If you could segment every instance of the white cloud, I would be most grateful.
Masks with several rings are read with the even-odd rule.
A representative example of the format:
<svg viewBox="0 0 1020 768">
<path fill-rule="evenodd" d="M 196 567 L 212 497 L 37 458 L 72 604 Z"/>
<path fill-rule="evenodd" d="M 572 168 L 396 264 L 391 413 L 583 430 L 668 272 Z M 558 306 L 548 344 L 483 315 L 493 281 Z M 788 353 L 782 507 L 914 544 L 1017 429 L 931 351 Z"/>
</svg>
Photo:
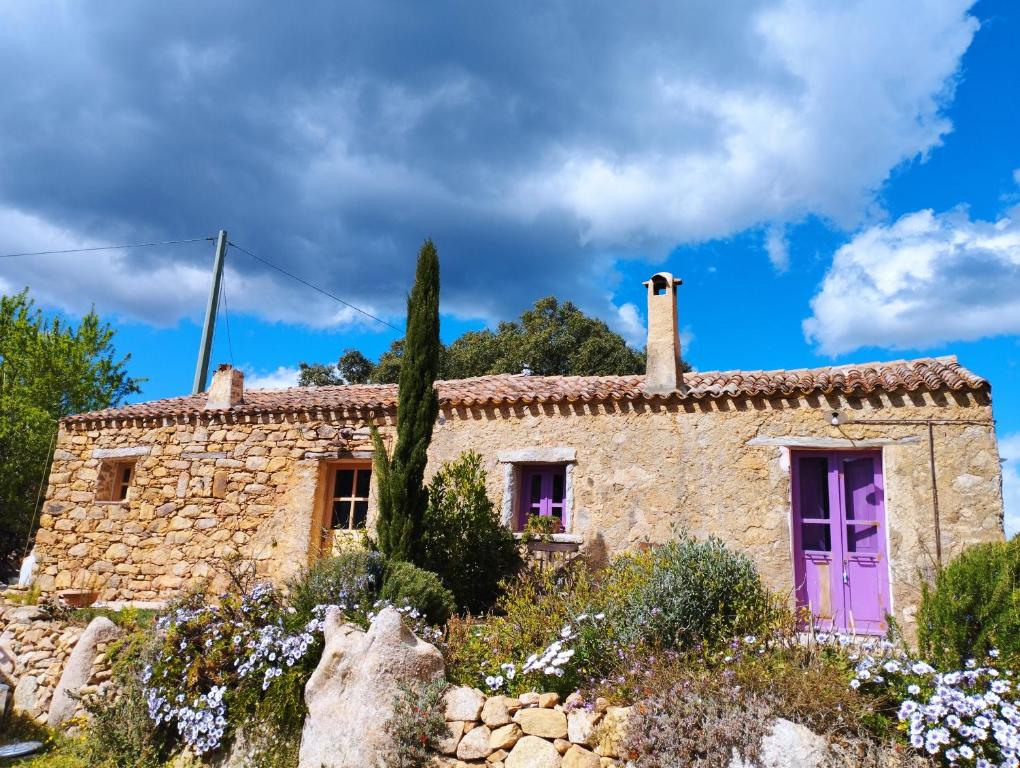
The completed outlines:
<svg viewBox="0 0 1020 768">
<path fill-rule="evenodd" d="M 789 266 L 789 256 L 788 243 L 786 237 L 785 227 L 774 225 L 768 228 L 765 239 L 765 248 L 770 261 L 775 269 L 780 273 L 788 271 Z"/>
<path fill-rule="evenodd" d="M 1005 526 L 1007 538 L 1020 533 L 1020 433 L 1014 433 L 1001 439 L 999 443 L 1000 455 L 1005 461 L 1002 468 L 1003 474 L 1003 490 L 1005 513 Z"/>
<path fill-rule="evenodd" d="M 628 344 L 638 349 L 644 348 L 647 338 L 647 331 L 637 306 L 629 302 L 616 307 L 616 317 L 613 326 L 616 331 L 621 334 Z"/>
<path fill-rule="evenodd" d="M 244 369 L 245 377 L 245 387 L 253 389 L 279 389 L 298 386 L 299 369 L 295 367 L 279 366 L 275 370 L 266 372 L 258 372 L 250 368 Z"/>
<path fill-rule="evenodd" d="M 526 200 L 567 205 L 584 222 L 584 238 L 600 245 L 631 245 L 636 241 L 673 243 L 724 236 L 764 222 L 793 222 L 811 212 L 847 225 L 856 225 L 874 204 L 874 193 L 897 165 L 929 153 L 952 127 L 940 110 L 952 96 L 954 73 L 978 26 L 966 13 L 969 2 L 928 5 L 921 11 L 911 3 L 865 2 L 832 5 L 788 0 L 752 16 L 746 35 L 758 48 L 757 61 L 737 79 L 712 78 L 682 65 L 682 54 L 649 71 L 632 86 L 641 102 L 642 135 L 661 139 L 628 147 L 575 145 L 566 148 L 558 165 L 531 177 L 521 196 Z"/>
<path fill-rule="evenodd" d="M 822 352 L 835 355 L 866 346 L 893 348 L 924 348 L 955 340 L 971 340 L 989 336 L 1020 333 L 1020 208 L 1014 208 L 995 222 L 972 220 L 964 210 L 940 214 L 925 210 L 905 215 L 891 225 L 879 225 L 864 229 L 838 251 L 817 295 L 811 300 L 812 316 L 803 323 L 806 338 L 816 343 Z"/>
</svg>

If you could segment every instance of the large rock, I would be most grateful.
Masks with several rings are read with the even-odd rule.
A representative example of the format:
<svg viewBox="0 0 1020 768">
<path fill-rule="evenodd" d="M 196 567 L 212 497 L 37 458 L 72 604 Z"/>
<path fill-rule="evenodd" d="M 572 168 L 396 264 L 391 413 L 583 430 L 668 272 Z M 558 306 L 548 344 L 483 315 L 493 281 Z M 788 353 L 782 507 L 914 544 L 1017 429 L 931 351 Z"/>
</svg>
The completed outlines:
<svg viewBox="0 0 1020 768">
<path fill-rule="evenodd" d="M 456 756 L 462 760 L 472 760 L 483 759 L 494 751 L 490 744 L 490 729 L 484 725 L 480 725 L 466 733 L 457 747 Z"/>
<path fill-rule="evenodd" d="M 562 763 L 562 768 L 600 768 L 601 762 L 599 756 L 592 752 L 575 745 L 571 747 L 563 756 Z"/>
<path fill-rule="evenodd" d="M 342 624 L 337 609 L 327 611 L 324 630 L 325 645 L 321 660 L 305 687 L 305 699 L 309 711 L 304 723 L 299 758 L 299 768 L 384 768 L 392 747 L 387 728 L 392 719 L 394 701 L 403 688 L 442 679 L 445 670 L 441 654 L 434 646 L 420 640 L 403 624 L 399 613 L 392 607 L 380 612 L 367 632 L 350 624 Z"/>
<path fill-rule="evenodd" d="M 522 709 L 515 714 L 513 720 L 520 725 L 524 733 L 549 739 L 566 738 L 567 734 L 567 716 L 560 710 L 536 709 Z"/>
<path fill-rule="evenodd" d="M 34 718 L 39 714 L 37 700 L 39 689 L 39 679 L 33 675 L 24 675 L 19 680 L 13 692 L 12 701 L 13 711 L 22 713 Z"/>
<path fill-rule="evenodd" d="M 98 616 L 91 621 L 75 645 L 64 668 L 53 696 L 47 718 L 47 725 L 52 728 L 61 726 L 73 717 L 78 706 L 77 697 L 84 686 L 88 684 L 95 658 L 100 651 L 99 646 L 116 638 L 121 631 L 108 617 Z"/>
<path fill-rule="evenodd" d="M 562 760 L 560 755 L 550 742 L 535 736 L 524 736 L 516 744 L 505 760 L 505 768 L 560 768 Z"/>
<path fill-rule="evenodd" d="M 730 768 L 819 768 L 824 764 L 829 752 L 827 741 L 803 726 L 778 717 L 761 742 L 759 760 L 754 762 L 746 761 L 739 757 L 734 757 L 730 764 Z"/>
<path fill-rule="evenodd" d="M 596 750 L 603 756 L 611 758 L 617 758 L 623 756 L 623 745 L 631 712 L 631 707 L 608 707 L 601 726 L 599 730 L 601 738 Z"/>
<path fill-rule="evenodd" d="M 478 721 L 485 701 L 485 696 L 480 690 L 465 686 L 450 688 L 444 696 L 445 710 L 445 720 L 450 721 Z"/>
<path fill-rule="evenodd" d="M 494 696 L 487 699 L 484 704 L 481 711 L 481 719 L 484 723 L 492 728 L 500 727 L 511 722 L 511 716 L 508 704 L 508 698 L 501 696 Z"/>
<path fill-rule="evenodd" d="M 602 717 L 602 713 L 580 709 L 570 711 L 567 715 L 568 729 L 568 738 L 571 743 L 587 746 L 593 746 L 595 742 L 595 728 Z"/>
<path fill-rule="evenodd" d="M 510 723 L 492 731 L 489 740 L 489 746 L 494 750 L 510 750 L 523 735 L 520 726 L 515 723 Z"/>
</svg>

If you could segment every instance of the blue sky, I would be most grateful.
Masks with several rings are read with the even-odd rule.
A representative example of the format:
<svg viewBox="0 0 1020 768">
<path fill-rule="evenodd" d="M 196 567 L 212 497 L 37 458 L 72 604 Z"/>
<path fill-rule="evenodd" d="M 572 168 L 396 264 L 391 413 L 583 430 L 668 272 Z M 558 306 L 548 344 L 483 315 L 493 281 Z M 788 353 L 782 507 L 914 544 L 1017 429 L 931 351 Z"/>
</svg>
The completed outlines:
<svg viewBox="0 0 1020 768">
<path fill-rule="evenodd" d="M 0 2 L 0 66 L 6 74 L 0 106 L 0 253 L 207 236 L 227 227 L 232 240 L 399 326 L 417 246 L 431 236 L 442 254 L 444 337 L 513 317 L 539 297 L 554 294 L 600 316 L 637 345 L 643 337 L 643 278 L 663 268 L 683 278 L 680 310 L 690 363 L 701 369 L 798 367 L 950 353 L 991 381 L 1003 456 L 1009 527 L 1020 528 L 1020 104 L 1020 10 L 1010 2 L 745 2 L 648 3 L 637 10 L 614 3 L 433 4 L 308 3 L 299 16 L 278 4 L 137 3 L 114 10 L 68 4 Z M 41 306 L 73 317 L 93 306 L 112 321 L 146 399 L 186 393 L 190 388 L 213 247 L 205 242 L 171 247 L 4 260 L 0 267 L 0 291 L 30 286 Z M 331 361 L 348 346 L 377 356 L 398 335 L 231 250 L 225 279 L 230 328 L 220 322 L 213 362 L 232 361 L 265 386 L 291 383 L 298 361 Z"/>
</svg>

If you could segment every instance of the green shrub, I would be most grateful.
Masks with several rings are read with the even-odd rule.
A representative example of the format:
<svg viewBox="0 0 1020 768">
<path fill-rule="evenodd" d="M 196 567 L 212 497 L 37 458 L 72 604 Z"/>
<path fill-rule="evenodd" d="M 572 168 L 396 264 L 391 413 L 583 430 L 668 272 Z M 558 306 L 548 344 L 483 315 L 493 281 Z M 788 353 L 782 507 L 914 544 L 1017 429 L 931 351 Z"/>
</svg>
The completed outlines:
<svg viewBox="0 0 1020 768">
<path fill-rule="evenodd" d="M 688 647 L 699 643 L 716 644 L 738 635 L 758 633 L 768 626 L 775 613 L 774 600 L 763 584 L 753 563 L 745 555 L 729 550 L 722 541 L 714 537 L 701 542 L 682 532 L 678 538 L 653 549 L 651 561 L 623 561 L 619 567 L 636 571 L 630 576 L 635 586 L 622 603 L 608 608 L 611 622 L 618 626 L 625 641 L 650 643 L 663 648 Z"/>
<path fill-rule="evenodd" d="M 404 688 L 394 701 L 394 715 L 387 728 L 393 742 L 394 750 L 386 759 L 387 768 L 424 768 L 434 765 L 435 749 L 439 741 L 450 736 L 444 715 L 442 696 L 449 684 L 442 680 L 413 688 Z"/>
<path fill-rule="evenodd" d="M 592 571 L 578 559 L 561 571 L 526 572 L 510 584 L 496 603 L 494 615 L 482 622 L 468 620 L 451 622 L 448 628 L 447 659 L 448 673 L 455 682 L 515 693 L 539 688 L 567 693 L 581 687 L 596 687 L 608 680 L 625 680 L 629 661 L 641 653 L 717 645 L 737 634 L 766 633 L 782 616 L 748 558 L 728 551 L 719 541 L 698 542 L 684 535 L 677 540 L 651 550 L 618 557 L 603 571 Z"/>
<path fill-rule="evenodd" d="M 423 543 L 423 567 L 440 575 L 443 582 L 453 593 L 460 608 L 477 614 L 491 608 L 499 592 L 499 585 L 518 571 L 522 563 L 516 542 L 511 532 L 501 521 L 486 491 L 486 475 L 478 452 L 468 451 L 452 462 L 444 464 L 431 480 Z"/>
<path fill-rule="evenodd" d="M 419 568 L 408 562 L 393 562 L 387 567 L 380 599 L 391 602 L 397 606 L 411 606 L 423 614 L 429 623 L 439 625 L 445 624 L 455 610 L 455 603 L 453 595 L 442 583 L 437 574 Z"/>
<path fill-rule="evenodd" d="M 1020 663 L 1020 538 L 1014 537 L 1011 541 L 981 544 L 969 547 L 937 574 L 934 585 L 925 585 L 918 614 L 918 639 L 921 652 L 938 666 L 949 668 L 961 665 L 971 658 L 983 658 L 990 649 L 997 648 L 1006 662 Z"/>
<path fill-rule="evenodd" d="M 99 693 L 83 697 L 82 704 L 91 718 L 78 750 L 86 760 L 88 765 L 106 768 L 156 768 L 164 763 L 171 751 L 172 740 L 164 731 L 154 728 L 149 716 L 141 677 L 148 658 L 152 653 L 152 639 L 143 632 L 137 631 L 112 646 L 108 652 L 112 663 L 112 686 Z"/>
<path fill-rule="evenodd" d="M 352 550 L 335 556 L 321 559 L 288 584 L 288 601 L 301 619 L 307 620 L 318 605 L 338 605 L 350 610 L 369 609 L 378 597 L 382 584 L 385 567 L 385 559 L 380 553 L 363 550 Z"/>
</svg>

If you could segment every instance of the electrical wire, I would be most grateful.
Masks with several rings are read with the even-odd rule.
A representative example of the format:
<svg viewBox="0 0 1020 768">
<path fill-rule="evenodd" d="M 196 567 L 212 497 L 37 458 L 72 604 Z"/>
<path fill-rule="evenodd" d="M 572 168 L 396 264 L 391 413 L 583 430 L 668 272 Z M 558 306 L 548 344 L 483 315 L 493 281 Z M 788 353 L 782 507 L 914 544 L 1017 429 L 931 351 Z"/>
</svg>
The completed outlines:
<svg viewBox="0 0 1020 768">
<path fill-rule="evenodd" d="M 398 332 L 403 333 L 401 329 L 382 319 L 339 297 L 300 277 L 228 240 L 228 245 L 255 259 L 289 277 L 338 302 Z"/>
<path fill-rule="evenodd" d="M 234 355 L 232 345 L 232 341 L 229 322 L 229 313 L 225 286 L 226 280 L 226 271 L 221 277 L 221 294 L 223 305 L 223 313 L 228 345 L 228 349 L 232 367 L 234 364 Z"/>
<path fill-rule="evenodd" d="M 0 258 L 13 258 L 20 257 L 76 253 L 123 249 L 183 244 L 214 240 L 213 236 L 188 239 L 115 245 L 68 249 L 18 253 L 0 254 Z"/>
</svg>

